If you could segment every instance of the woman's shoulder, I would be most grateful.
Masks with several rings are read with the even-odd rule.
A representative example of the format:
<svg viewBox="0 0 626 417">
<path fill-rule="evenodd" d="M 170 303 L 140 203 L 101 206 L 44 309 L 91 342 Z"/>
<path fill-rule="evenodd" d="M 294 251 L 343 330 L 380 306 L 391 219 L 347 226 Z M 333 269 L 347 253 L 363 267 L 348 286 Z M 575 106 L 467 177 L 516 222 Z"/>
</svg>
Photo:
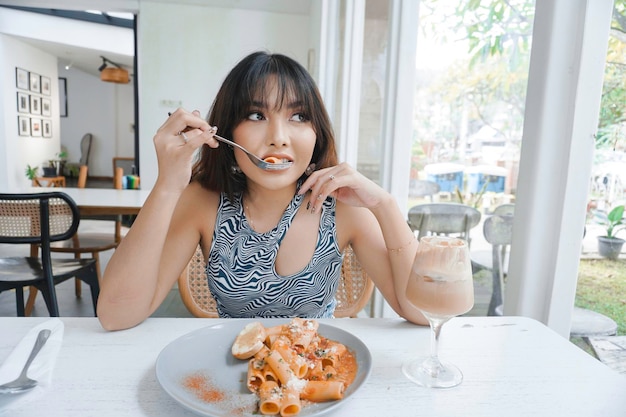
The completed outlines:
<svg viewBox="0 0 626 417">
<path fill-rule="evenodd" d="M 185 206 L 197 209 L 199 207 L 206 209 L 214 208 L 216 210 L 219 203 L 220 195 L 218 192 L 204 188 L 198 182 L 192 181 L 185 189 L 178 203 Z"/>
<path fill-rule="evenodd" d="M 369 228 L 364 226 L 372 224 L 370 222 L 376 222 L 376 220 L 372 213 L 367 208 L 353 206 L 337 201 L 336 204 L 336 224 L 338 237 L 342 248 L 349 242 Z"/>
</svg>

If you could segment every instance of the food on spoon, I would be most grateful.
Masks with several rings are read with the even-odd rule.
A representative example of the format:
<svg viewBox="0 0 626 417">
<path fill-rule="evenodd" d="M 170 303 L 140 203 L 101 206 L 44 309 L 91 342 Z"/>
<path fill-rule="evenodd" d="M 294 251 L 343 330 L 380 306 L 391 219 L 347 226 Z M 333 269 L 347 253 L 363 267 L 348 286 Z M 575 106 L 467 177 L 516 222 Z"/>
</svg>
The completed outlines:
<svg viewBox="0 0 626 417">
<path fill-rule="evenodd" d="M 257 353 L 263 348 L 266 335 L 265 327 L 259 322 L 253 322 L 246 325 L 242 331 L 239 334 L 233 344 L 231 349 L 233 356 L 239 359 L 248 359 Z"/>
<path fill-rule="evenodd" d="M 282 161 L 278 158 L 273 156 L 269 156 L 264 159 L 264 161 L 273 164 L 279 163 Z"/>
<path fill-rule="evenodd" d="M 273 156 L 269 156 L 265 158 L 264 157 L 264 161 L 271 164 L 288 163 L 292 162 L 287 159 L 281 158 L 280 158 Z"/>
</svg>

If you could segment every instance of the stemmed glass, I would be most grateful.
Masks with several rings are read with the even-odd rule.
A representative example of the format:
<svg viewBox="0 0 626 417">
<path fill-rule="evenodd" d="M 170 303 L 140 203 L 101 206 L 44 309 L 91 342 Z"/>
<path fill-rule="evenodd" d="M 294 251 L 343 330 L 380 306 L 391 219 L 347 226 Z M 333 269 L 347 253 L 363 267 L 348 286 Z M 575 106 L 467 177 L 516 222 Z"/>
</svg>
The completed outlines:
<svg viewBox="0 0 626 417">
<path fill-rule="evenodd" d="M 403 372 L 410 380 L 425 387 L 442 388 L 449 388 L 461 383 L 463 376 L 459 368 L 449 363 L 442 363 L 438 357 L 439 338 L 442 326 L 452 318 L 467 312 L 474 306 L 474 294 L 470 255 L 467 242 L 458 238 L 439 236 L 426 236 L 420 240 L 405 294 L 410 302 L 422 312 L 429 322 L 431 330 L 431 353 L 427 359 L 414 359 L 402 365 Z"/>
</svg>

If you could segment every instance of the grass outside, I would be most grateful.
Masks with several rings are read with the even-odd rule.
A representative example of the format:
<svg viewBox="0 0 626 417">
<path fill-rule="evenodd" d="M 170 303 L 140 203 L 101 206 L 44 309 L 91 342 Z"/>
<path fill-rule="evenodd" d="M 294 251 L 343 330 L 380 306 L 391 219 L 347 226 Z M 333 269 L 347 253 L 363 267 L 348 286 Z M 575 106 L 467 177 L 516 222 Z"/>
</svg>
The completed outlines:
<svg viewBox="0 0 626 417">
<path fill-rule="evenodd" d="M 618 335 L 626 335 L 626 260 L 621 259 L 614 261 L 606 259 L 581 259 L 579 266 L 579 273 L 575 303 L 576 307 L 585 308 L 600 313 L 614 320 L 618 326 Z"/>
</svg>

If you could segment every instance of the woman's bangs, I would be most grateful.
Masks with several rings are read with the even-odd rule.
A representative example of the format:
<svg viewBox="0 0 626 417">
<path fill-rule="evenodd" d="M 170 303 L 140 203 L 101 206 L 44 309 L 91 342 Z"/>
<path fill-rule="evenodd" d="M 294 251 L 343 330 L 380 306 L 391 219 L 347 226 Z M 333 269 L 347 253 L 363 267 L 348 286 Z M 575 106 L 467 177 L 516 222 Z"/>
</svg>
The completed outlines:
<svg viewBox="0 0 626 417">
<path fill-rule="evenodd" d="M 309 112 L 311 104 L 307 93 L 303 87 L 303 83 L 299 82 L 295 74 L 278 65 L 269 65 L 269 62 L 259 73 L 250 74 L 249 80 L 255 80 L 255 82 L 246 83 L 245 93 L 247 105 L 251 106 L 255 103 L 261 103 L 266 106 L 271 105 L 270 98 L 273 102 L 273 97 L 269 97 L 274 87 L 277 89 L 277 99 L 274 110 L 280 110 L 285 104 L 289 105 L 293 103 L 297 103 L 302 106 L 304 111 Z"/>
</svg>

